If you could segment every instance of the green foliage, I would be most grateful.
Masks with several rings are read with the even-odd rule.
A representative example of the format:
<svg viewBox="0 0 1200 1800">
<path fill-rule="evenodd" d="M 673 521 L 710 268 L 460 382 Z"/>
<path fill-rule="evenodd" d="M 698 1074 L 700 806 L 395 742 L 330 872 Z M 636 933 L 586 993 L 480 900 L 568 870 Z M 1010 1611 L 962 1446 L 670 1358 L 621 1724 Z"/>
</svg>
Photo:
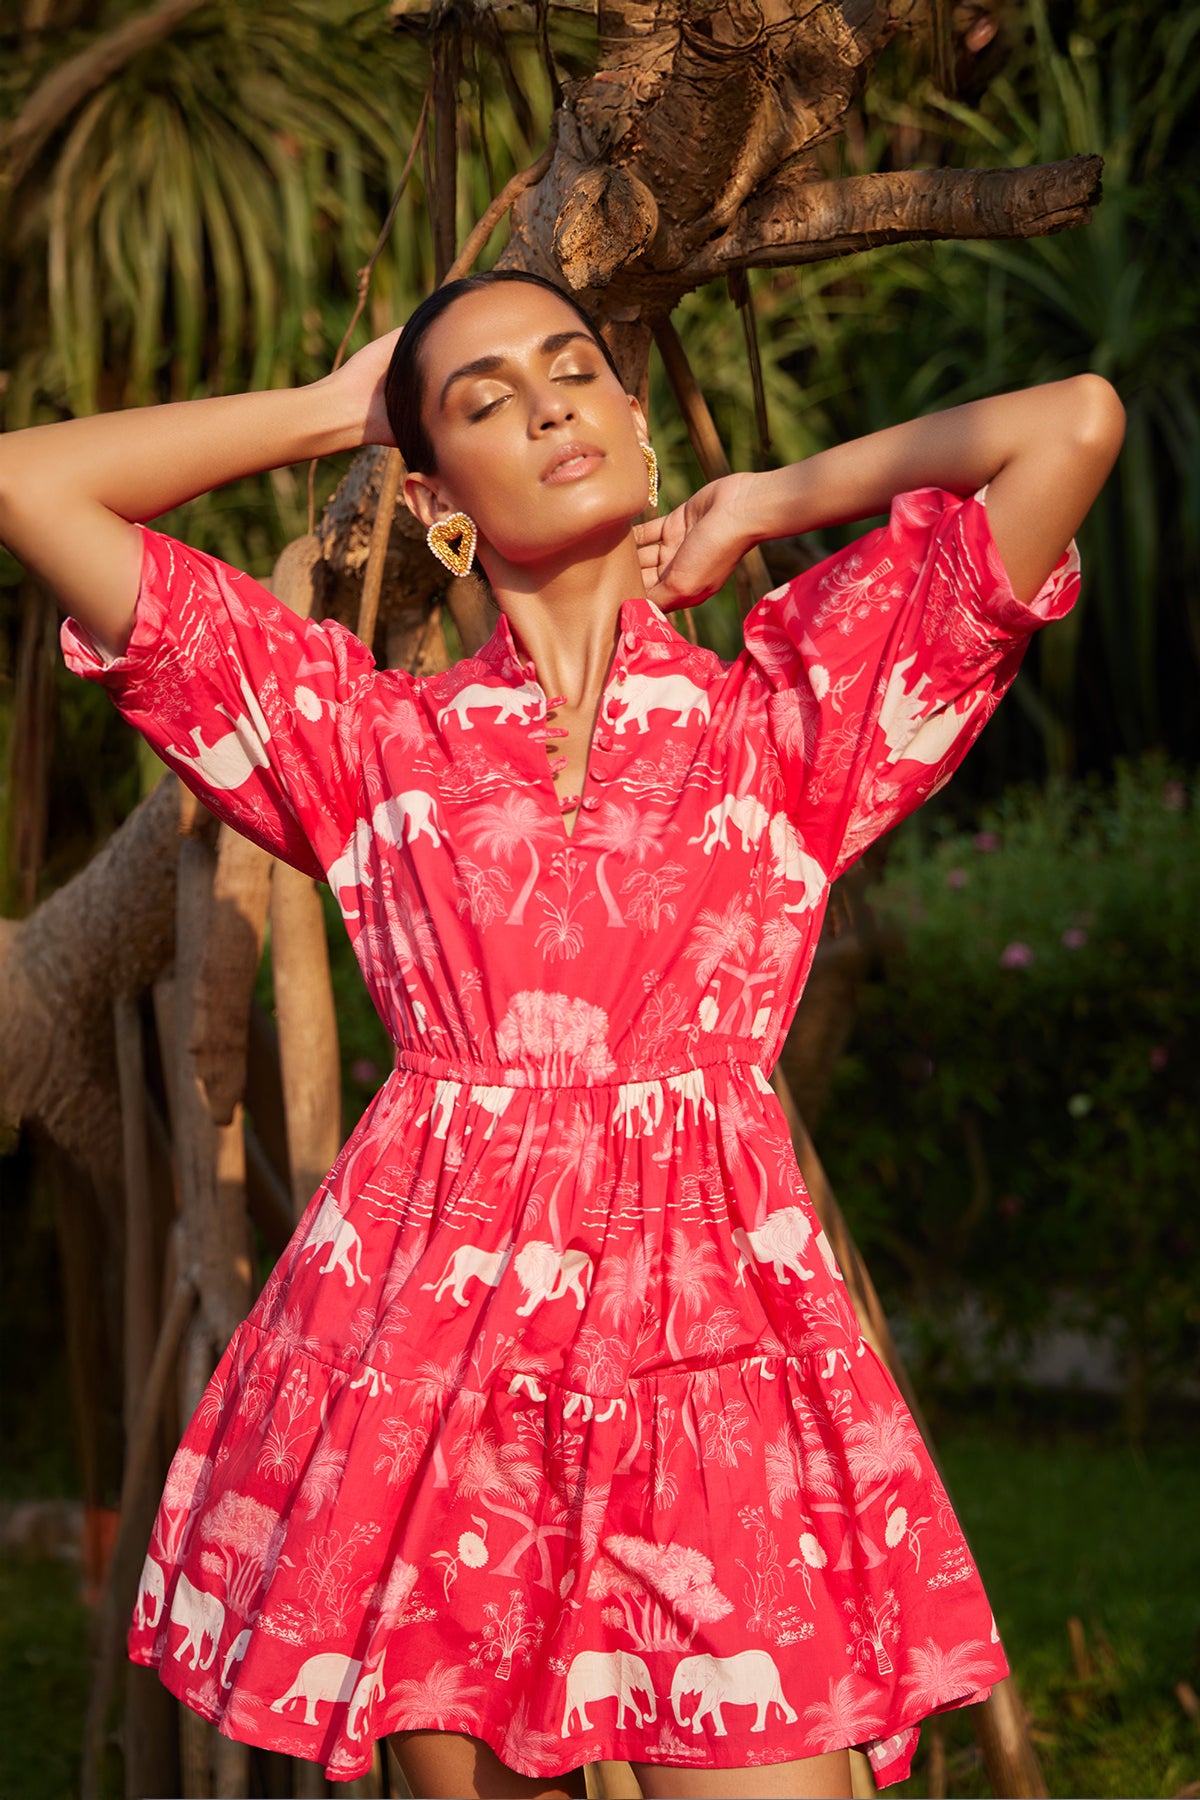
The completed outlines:
<svg viewBox="0 0 1200 1800">
<path fill-rule="evenodd" d="M 357 271 L 367 263 L 407 157 L 430 68 L 427 46 L 392 31 L 377 0 L 210 0 L 158 43 L 107 76 L 72 113 L 4 203 L 11 269 L 0 299 L 0 338 L 5 346 L 0 392 L 4 430 L 69 414 L 310 381 L 327 373 L 357 301 Z M 460 238 L 485 208 L 493 190 L 541 149 L 550 123 L 549 88 L 535 45 L 514 44 L 507 72 L 485 57 L 473 60 L 463 81 L 463 119 L 486 117 L 486 153 L 462 158 L 458 198 Z M 267 573 L 281 546 L 307 528 L 306 469 L 282 469 L 202 497 L 158 522 L 162 527 L 261 575 Z M 399 323 L 434 282 L 428 195 L 419 157 L 371 279 L 370 302 L 349 349 Z M 13 117 L 57 66 L 100 40 L 137 6 L 125 0 L 87 31 L 31 34 L 0 78 L 0 123 Z M 352 459 L 344 456 L 320 470 L 319 505 Z M 567 44 L 571 67 L 580 47 Z"/>
<path fill-rule="evenodd" d="M 8 1800 L 73 1800 L 78 1793 L 78 1766 L 89 1683 L 88 1616 L 78 1598 L 79 1571 L 66 1563 L 5 1552 L 0 1557 L 0 1790 Z"/>
<path fill-rule="evenodd" d="M 1039 641 L 966 781 L 991 795 L 1012 777 L 1110 767 L 1113 756 L 1161 745 L 1192 762 L 1200 751 L 1200 419 L 1200 268 L 1195 255 L 1200 192 L 1199 3 L 1162 9 L 1079 0 L 1060 9 L 1066 25 L 1056 37 L 1041 0 L 1028 0 L 998 74 L 974 107 L 947 99 L 916 74 L 912 55 L 885 55 L 867 86 L 862 124 L 841 146 L 844 173 L 898 166 L 904 143 L 917 143 L 919 165 L 1016 168 L 1091 152 L 1104 157 L 1104 196 L 1089 225 L 1043 238 L 902 244 L 753 279 L 775 460 L 780 464 L 921 413 L 1091 369 L 1113 380 L 1127 409 L 1127 440 L 1117 468 L 1079 533 L 1085 586 L 1076 611 Z M 675 320 L 736 468 L 755 466 L 752 386 L 739 323 L 722 282 L 685 299 Z M 699 479 L 664 382 L 651 387 L 655 441 L 664 447 L 666 498 L 675 504 Z M 737 613 L 727 595 L 700 613 L 703 635 L 726 654 L 737 639 Z M 864 530 L 860 523 L 813 540 L 821 554 Z"/>
<path fill-rule="evenodd" d="M 981 1571 L 1029 1721 L 1049 1795 L 1175 1795 L 1197 1776 L 1196 1735 L 1172 1691 L 1178 1681 L 1200 1679 L 1194 1596 L 1200 1576 L 1200 1551 L 1191 1525 L 1197 1469 L 1194 1431 L 1140 1453 L 1078 1430 L 1064 1430 L 1043 1401 L 1032 1401 L 1028 1418 L 1001 1429 L 975 1411 L 971 1425 L 945 1423 L 936 1434 L 948 1486 Z M 947 1792 L 960 1797 L 991 1795 L 968 1711 L 945 1715 Z M 1080 1617 L 1096 1665 L 1090 1680 L 1077 1678 L 1067 1632 L 1069 1616 Z M 900 1797 L 928 1795 L 928 1726 L 911 1777 L 890 1791 Z"/>
<path fill-rule="evenodd" d="M 946 1312 L 968 1290 L 982 1300 L 997 1356 L 1008 1333 L 1020 1351 L 1052 1300 L 1066 1322 L 1116 1331 L 1135 1433 L 1155 1385 L 1200 1371 L 1200 1227 L 1193 1202 L 1200 1149 L 1200 941 L 1200 826 L 1195 789 L 1158 757 L 1120 766 L 1111 790 L 1094 781 L 1011 792 L 967 835 L 929 811 L 899 829 L 877 905 L 881 922 L 902 940 L 886 957 L 886 982 L 868 987 L 850 1053 L 839 1069 L 819 1132 L 823 1154 L 881 1290 L 922 1324 L 929 1375 L 953 1376 Z"/>
</svg>

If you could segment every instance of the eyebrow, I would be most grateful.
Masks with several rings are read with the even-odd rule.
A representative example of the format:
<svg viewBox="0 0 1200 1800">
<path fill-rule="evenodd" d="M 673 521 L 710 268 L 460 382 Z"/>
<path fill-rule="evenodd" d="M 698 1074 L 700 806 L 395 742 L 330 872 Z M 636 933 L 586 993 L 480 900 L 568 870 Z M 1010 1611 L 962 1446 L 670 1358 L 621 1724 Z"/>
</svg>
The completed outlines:
<svg viewBox="0 0 1200 1800">
<path fill-rule="evenodd" d="M 506 358 L 498 354 L 488 354 L 461 366 L 449 375 L 441 391 L 439 405 L 444 407 L 450 389 L 455 382 L 476 376 L 494 373 L 504 366 Z M 573 329 L 548 336 L 540 345 L 540 354 L 548 356 L 555 354 L 573 341 L 581 340 L 591 345 L 599 351 L 599 346 L 593 336 L 586 331 Z"/>
</svg>

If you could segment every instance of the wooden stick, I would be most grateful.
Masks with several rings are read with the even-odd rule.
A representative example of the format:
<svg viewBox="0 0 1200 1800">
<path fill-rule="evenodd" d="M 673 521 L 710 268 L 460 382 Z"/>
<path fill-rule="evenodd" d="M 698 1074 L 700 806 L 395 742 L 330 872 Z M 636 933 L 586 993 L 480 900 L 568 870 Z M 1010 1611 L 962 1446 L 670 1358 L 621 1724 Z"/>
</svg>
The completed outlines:
<svg viewBox="0 0 1200 1800">
<path fill-rule="evenodd" d="M 356 630 L 361 641 L 369 648 L 373 645 L 386 556 L 397 501 L 404 472 L 404 464 L 398 449 L 389 448 L 384 456 L 381 486 L 364 574 L 363 587 Z"/>
<path fill-rule="evenodd" d="M 547 172 L 557 149 L 558 119 L 557 113 L 553 119 L 546 147 L 538 158 L 523 170 L 515 173 L 489 205 L 469 234 L 461 250 L 447 271 L 445 281 L 457 280 L 469 273 L 499 223 L 510 210 L 522 193 L 539 182 Z"/>
<path fill-rule="evenodd" d="M 135 1427 L 130 1437 L 123 1476 L 117 1536 L 98 1611 L 96 1660 L 84 1729 L 82 1780 L 82 1800 L 100 1800 L 100 1765 L 108 1708 L 113 1692 L 117 1664 L 123 1649 L 124 1620 L 136 1594 L 135 1563 L 141 1548 L 141 1510 L 157 1479 L 154 1456 L 158 1424 L 167 1389 L 186 1331 L 197 1307 L 197 1286 L 184 1274 L 177 1282 L 165 1315 L 143 1389 Z"/>
</svg>

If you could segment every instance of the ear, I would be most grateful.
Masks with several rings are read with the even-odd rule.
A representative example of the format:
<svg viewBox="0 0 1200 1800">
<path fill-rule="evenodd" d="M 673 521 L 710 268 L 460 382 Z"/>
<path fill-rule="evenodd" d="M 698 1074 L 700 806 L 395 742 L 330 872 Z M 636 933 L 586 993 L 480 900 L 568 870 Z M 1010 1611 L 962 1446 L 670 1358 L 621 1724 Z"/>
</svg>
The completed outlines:
<svg viewBox="0 0 1200 1800">
<path fill-rule="evenodd" d="M 410 511 L 426 529 L 439 518 L 447 515 L 455 509 L 441 499 L 435 486 L 424 476 L 418 473 L 407 473 L 404 479 L 402 491 L 404 500 Z"/>
<path fill-rule="evenodd" d="M 648 443 L 650 438 L 649 428 L 642 408 L 637 398 L 630 393 L 627 397 L 634 423 L 641 441 Z"/>
</svg>

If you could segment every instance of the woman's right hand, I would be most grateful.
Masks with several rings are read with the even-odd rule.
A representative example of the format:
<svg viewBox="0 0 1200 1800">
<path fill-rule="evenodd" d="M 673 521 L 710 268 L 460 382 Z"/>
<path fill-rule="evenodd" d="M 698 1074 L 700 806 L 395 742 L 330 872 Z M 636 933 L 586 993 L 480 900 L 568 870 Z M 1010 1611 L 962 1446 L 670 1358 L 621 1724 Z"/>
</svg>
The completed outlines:
<svg viewBox="0 0 1200 1800">
<path fill-rule="evenodd" d="M 395 446 L 395 439 L 389 423 L 384 398 L 384 382 L 391 358 L 402 328 L 398 327 L 369 342 L 352 356 L 335 372 L 314 385 L 323 385 L 337 391 L 339 408 L 345 407 L 348 416 L 362 419 L 361 444 Z"/>
</svg>

